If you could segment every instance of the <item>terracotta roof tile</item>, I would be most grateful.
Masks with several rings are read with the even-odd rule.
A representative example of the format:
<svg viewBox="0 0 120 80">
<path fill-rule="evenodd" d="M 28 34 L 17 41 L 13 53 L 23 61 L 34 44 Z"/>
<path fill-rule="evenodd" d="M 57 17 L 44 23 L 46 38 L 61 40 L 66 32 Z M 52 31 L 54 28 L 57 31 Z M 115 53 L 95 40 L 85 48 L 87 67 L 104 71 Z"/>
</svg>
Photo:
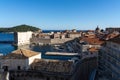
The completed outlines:
<svg viewBox="0 0 120 80">
<path fill-rule="evenodd" d="M 80 41 L 84 41 L 88 43 L 88 44 L 95 45 L 100 45 L 104 43 L 105 42 L 99 39 L 100 38 L 95 38 L 83 37 L 84 38 L 80 39 Z"/>
<path fill-rule="evenodd" d="M 2 57 L 5 59 L 25 59 L 36 55 L 40 54 L 40 53 L 29 50 L 23 49 L 19 49 L 15 51 L 14 51 L 11 53 L 5 56 Z"/>
</svg>

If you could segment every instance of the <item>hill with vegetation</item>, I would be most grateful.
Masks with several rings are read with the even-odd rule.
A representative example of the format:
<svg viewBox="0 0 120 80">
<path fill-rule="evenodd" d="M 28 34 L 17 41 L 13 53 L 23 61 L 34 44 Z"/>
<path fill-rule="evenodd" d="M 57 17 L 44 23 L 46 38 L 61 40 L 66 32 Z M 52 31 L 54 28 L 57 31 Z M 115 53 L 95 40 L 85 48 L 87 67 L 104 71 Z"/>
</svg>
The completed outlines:
<svg viewBox="0 0 120 80">
<path fill-rule="evenodd" d="M 8 28 L 0 28 L 0 32 L 22 32 L 31 31 L 35 32 L 40 30 L 42 30 L 38 28 L 33 26 L 27 25 L 23 24 L 25 25 L 19 25 L 14 27 Z"/>
</svg>

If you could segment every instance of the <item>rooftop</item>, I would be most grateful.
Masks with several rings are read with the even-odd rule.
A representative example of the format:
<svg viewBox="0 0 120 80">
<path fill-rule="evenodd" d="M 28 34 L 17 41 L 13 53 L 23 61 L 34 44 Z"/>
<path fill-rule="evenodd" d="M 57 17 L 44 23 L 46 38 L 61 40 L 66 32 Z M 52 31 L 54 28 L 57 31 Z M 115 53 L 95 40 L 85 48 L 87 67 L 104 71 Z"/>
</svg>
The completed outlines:
<svg viewBox="0 0 120 80">
<path fill-rule="evenodd" d="M 88 44 L 95 45 L 100 45 L 104 43 L 104 41 L 103 41 L 98 38 L 94 38 L 82 37 L 84 38 L 80 39 L 80 41 L 84 41 L 88 43 Z"/>
<path fill-rule="evenodd" d="M 110 39 L 109 41 L 119 44 L 120 44 L 120 34 L 114 38 Z"/>
<path fill-rule="evenodd" d="M 119 35 L 119 33 L 118 32 L 114 32 L 112 33 L 107 34 L 103 37 L 106 41 L 107 40 L 111 39 Z"/>
<path fill-rule="evenodd" d="M 2 57 L 4 59 L 25 59 L 36 55 L 40 54 L 40 53 L 29 50 L 23 49 L 19 49 L 15 51 L 14 51 L 11 53 L 7 55 Z"/>
<path fill-rule="evenodd" d="M 71 61 L 55 60 L 43 59 L 35 59 L 32 65 L 31 66 L 32 69 L 35 70 L 43 71 L 50 72 L 56 72 L 61 73 L 59 72 L 66 73 L 70 73 L 71 72 L 73 68 L 72 69 L 73 62 Z"/>
</svg>

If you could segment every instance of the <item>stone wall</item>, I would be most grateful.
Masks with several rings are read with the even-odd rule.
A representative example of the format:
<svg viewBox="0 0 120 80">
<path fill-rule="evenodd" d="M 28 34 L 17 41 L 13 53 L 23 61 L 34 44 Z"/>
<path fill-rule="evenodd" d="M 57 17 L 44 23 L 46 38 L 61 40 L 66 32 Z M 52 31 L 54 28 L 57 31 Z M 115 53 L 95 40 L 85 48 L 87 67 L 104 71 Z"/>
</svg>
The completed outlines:
<svg viewBox="0 0 120 80">
<path fill-rule="evenodd" d="M 34 44 L 32 43 L 37 44 L 60 44 L 66 42 L 70 40 L 72 40 L 72 38 L 59 39 L 58 38 L 54 39 L 46 39 L 36 38 L 32 38 L 31 40 L 31 44 Z"/>
<path fill-rule="evenodd" d="M 55 75 L 51 74 L 51 75 L 48 73 L 42 73 L 38 71 L 10 71 L 10 78 L 9 76 L 10 79 L 8 80 L 73 80 L 69 78 L 71 77 L 65 76 L 60 76 L 60 74 L 53 74 Z"/>
<path fill-rule="evenodd" d="M 31 44 L 44 44 L 42 43 L 46 44 L 50 44 L 51 40 L 52 39 L 48 39 L 36 38 L 31 38 L 30 40 Z"/>
<path fill-rule="evenodd" d="M 6 66 L 8 67 L 8 70 L 17 70 L 19 65 L 21 69 L 26 69 L 28 66 L 28 60 L 26 59 L 2 59 L 1 61 L 0 59 L 1 67 L 1 68 L 5 68 L 3 67 Z"/>
<path fill-rule="evenodd" d="M 64 43 L 68 41 L 72 40 L 72 38 L 67 38 L 63 39 L 51 39 L 51 44 L 59 44 Z"/>
</svg>

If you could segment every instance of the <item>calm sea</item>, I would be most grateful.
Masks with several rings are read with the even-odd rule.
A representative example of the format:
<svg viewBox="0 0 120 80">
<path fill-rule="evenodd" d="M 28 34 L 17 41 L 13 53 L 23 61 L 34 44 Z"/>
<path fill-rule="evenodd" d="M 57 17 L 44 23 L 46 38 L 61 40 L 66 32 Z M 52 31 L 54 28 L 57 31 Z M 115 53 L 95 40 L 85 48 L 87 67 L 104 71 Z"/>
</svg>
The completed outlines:
<svg viewBox="0 0 120 80">
<path fill-rule="evenodd" d="M 15 48 L 15 47 L 10 44 L 6 43 L 7 44 L 3 43 L 0 43 L 0 54 L 6 55 L 7 54 L 16 49 Z M 14 34 L 12 33 L 0 33 L 0 41 L 14 41 Z"/>
<path fill-rule="evenodd" d="M 14 41 L 14 37 L 13 33 L 0 33 L 0 41 Z"/>
</svg>

